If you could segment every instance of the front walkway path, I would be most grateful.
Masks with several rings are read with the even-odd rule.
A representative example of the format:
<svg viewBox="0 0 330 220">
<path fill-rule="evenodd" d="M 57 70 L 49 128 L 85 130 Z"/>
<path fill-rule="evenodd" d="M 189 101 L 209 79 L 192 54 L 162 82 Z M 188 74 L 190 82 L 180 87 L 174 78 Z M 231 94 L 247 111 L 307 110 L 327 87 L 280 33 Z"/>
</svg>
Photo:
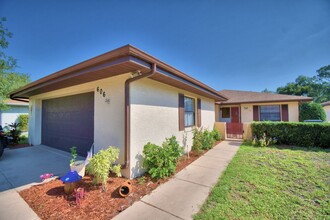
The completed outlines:
<svg viewBox="0 0 330 220">
<path fill-rule="evenodd" d="M 198 212 L 201 206 L 208 196 L 212 188 L 217 182 L 218 179 L 236 153 L 242 142 L 236 141 L 222 141 L 222 142 L 209 151 L 177 174 L 170 180 L 159 187 L 150 194 L 143 197 L 140 201 L 135 203 L 114 218 L 115 220 L 138 219 L 144 220 L 151 219 L 155 219 L 159 220 L 164 219 L 192 219 L 192 215 Z"/>
</svg>

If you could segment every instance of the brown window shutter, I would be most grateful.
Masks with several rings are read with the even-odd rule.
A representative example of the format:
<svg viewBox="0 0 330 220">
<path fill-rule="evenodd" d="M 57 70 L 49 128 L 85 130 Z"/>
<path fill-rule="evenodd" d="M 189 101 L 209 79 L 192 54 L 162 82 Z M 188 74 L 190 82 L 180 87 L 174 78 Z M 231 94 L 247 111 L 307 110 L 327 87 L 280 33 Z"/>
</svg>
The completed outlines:
<svg viewBox="0 0 330 220">
<path fill-rule="evenodd" d="M 184 130 L 185 126 L 184 125 L 184 96 L 183 94 L 179 94 L 179 104 L 178 102 L 179 108 L 178 107 L 179 113 L 179 131 L 180 131 Z"/>
<path fill-rule="evenodd" d="M 286 103 L 285 105 L 281 105 L 281 115 L 282 113 L 281 117 L 282 121 L 289 121 L 288 112 L 288 106 Z"/>
<path fill-rule="evenodd" d="M 198 98 L 197 101 L 197 127 L 201 127 L 201 99 Z"/>
<path fill-rule="evenodd" d="M 259 107 L 254 105 L 253 108 L 253 121 L 259 121 Z"/>
</svg>

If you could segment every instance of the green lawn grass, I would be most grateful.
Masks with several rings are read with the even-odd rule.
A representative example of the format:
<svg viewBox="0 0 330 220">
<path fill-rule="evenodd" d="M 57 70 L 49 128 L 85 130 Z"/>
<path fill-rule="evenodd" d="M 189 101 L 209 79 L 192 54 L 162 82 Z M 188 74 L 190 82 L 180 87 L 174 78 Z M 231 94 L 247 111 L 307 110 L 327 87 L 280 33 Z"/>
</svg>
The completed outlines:
<svg viewBox="0 0 330 220">
<path fill-rule="evenodd" d="M 270 147 L 264 148 L 242 145 L 237 153 L 213 189 L 209 197 L 202 207 L 200 213 L 194 216 L 195 219 L 330 219 L 330 150 L 301 148 L 285 149 L 278 147 Z"/>
</svg>

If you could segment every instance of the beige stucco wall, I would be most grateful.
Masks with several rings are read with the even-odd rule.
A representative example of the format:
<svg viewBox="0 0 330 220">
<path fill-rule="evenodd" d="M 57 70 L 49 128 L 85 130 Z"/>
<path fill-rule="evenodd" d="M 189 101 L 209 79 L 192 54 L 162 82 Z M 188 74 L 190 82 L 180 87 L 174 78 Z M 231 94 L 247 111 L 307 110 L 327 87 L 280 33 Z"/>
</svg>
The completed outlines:
<svg viewBox="0 0 330 220">
<path fill-rule="evenodd" d="M 41 134 L 42 100 L 90 92 L 94 91 L 94 147 L 96 153 L 101 149 L 106 148 L 109 146 L 114 146 L 120 148 L 120 155 L 118 163 L 124 164 L 124 125 L 125 127 L 124 118 L 125 120 L 124 103 L 125 99 L 124 92 L 124 84 L 126 79 L 129 78 L 129 73 L 117 76 L 108 78 L 92 82 L 66 88 L 34 96 L 30 98 L 30 110 L 31 112 L 29 120 L 29 140 L 30 144 L 37 145 L 41 144 Z M 97 86 L 107 93 L 105 98 L 96 91 Z M 129 176 L 128 168 L 127 170 L 123 170 L 123 175 Z M 105 102 L 106 99 L 110 99 L 110 103 Z"/>
<path fill-rule="evenodd" d="M 299 120 L 299 106 L 298 102 L 278 102 L 274 103 L 263 103 L 245 104 L 241 104 L 241 118 L 242 122 L 252 122 L 253 120 L 253 105 L 275 105 L 288 104 L 288 109 L 289 121 L 292 122 L 298 122 Z"/>
<path fill-rule="evenodd" d="M 327 117 L 326 119 L 329 123 L 330 121 L 330 105 L 326 106 L 323 106 L 323 109 L 325 110 Z"/>
<path fill-rule="evenodd" d="M 122 173 L 125 177 L 132 178 L 140 175 L 143 171 L 141 168 L 141 155 L 143 150 L 143 146 L 148 142 L 160 144 L 168 137 L 175 135 L 180 144 L 185 147 L 186 151 L 191 149 L 192 143 L 192 128 L 188 128 L 184 131 L 179 132 L 178 125 L 178 92 L 194 98 L 201 98 L 202 110 L 202 126 L 208 129 L 213 129 L 215 115 L 214 110 L 214 100 L 202 97 L 196 95 L 174 87 L 148 79 L 143 79 L 131 83 L 131 149 L 130 168 L 122 171 Z M 50 92 L 34 96 L 30 98 L 29 139 L 30 144 L 37 145 L 41 144 L 42 100 L 90 92 L 94 91 L 94 139 L 95 153 L 101 149 L 110 146 L 117 146 L 120 150 L 120 157 L 117 163 L 124 164 L 124 145 L 125 113 L 124 100 L 125 102 L 124 86 L 125 80 L 129 78 L 130 74 L 126 74 L 117 76 Z M 96 90 L 97 86 L 106 92 L 106 97 L 100 95 Z M 105 98 L 111 99 L 109 104 L 105 102 Z"/>
<path fill-rule="evenodd" d="M 252 140 L 252 134 L 251 123 L 247 122 L 249 123 L 243 123 L 243 132 L 244 130 L 243 135 L 243 140 Z"/>
<path fill-rule="evenodd" d="M 215 122 L 214 124 L 214 128 L 219 131 L 219 132 L 221 135 L 222 140 L 223 139 L 226 139 L 226 123 L 224 122 Z"/>
<path fill-rule="evenodd" d="M 186 151 L 191 149 L 192 143 L 192 128 L 186 128 L 185 131 L 179 131 L 178 104 L 178 94 L 180 93 L 195 98 L 201 98 L 201 118 L 203 127 L 209 129 L 213 129 L 215 116 L 214 109 L 214 100 L 213 100 L 196 95 L 159 82 L 148 79 L 144 79 L 133 82 L 131 86 L 131 156 L 130 160 L 131 178 L 139 176 L 143 171 L 141 168 L 143 146 L 148 142 L 151 142 L 160 146 L 165 139 L 175 135 L 180 145 L 185 146 Z"/>
</svg>

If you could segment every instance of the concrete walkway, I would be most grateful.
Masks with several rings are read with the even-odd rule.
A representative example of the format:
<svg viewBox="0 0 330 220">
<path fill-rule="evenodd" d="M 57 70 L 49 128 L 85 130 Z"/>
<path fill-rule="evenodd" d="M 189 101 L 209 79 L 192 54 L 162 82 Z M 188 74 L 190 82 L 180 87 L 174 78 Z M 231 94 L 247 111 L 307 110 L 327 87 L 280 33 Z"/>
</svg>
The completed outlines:
<svg viewBox="0 0 330 220">
<path fill-rule="evenodd" d="M 173 177 L 174 178 L 160 186 L 149 195 L 147 195 L 114 218 L 115 220 L 138 219 L 144 220 L 153 219 L 161 220 L 164 219 L 192 219 L 192 215 L 198 212 L 201 206 L 208 196 L 213 186 L 217 183 L 218 179 L 236 153 L 242 142 L 236 141 L 223 141 L 184 169 Z"/>
</svg>

